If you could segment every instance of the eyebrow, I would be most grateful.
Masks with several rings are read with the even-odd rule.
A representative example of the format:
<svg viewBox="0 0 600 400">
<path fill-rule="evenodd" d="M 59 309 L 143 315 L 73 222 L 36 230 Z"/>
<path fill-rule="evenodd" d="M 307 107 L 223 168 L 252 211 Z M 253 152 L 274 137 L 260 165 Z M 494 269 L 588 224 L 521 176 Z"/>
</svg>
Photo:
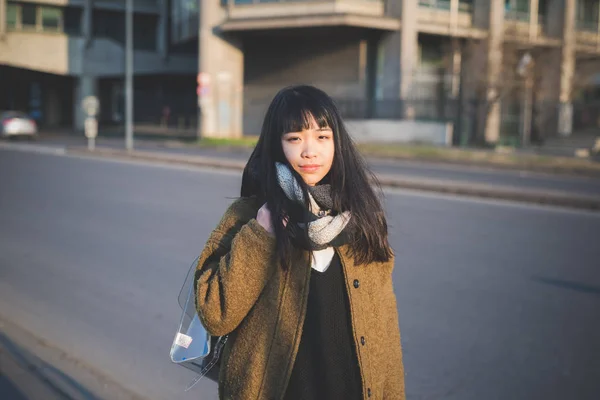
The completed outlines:
<svg viewBox="0 0 600 400">
<path fill-rule="evenodd" d="M 322 127 L 324 128 L 319 128 L 313 131 L 318 132 L 329 131 L 333 132 L 332 128 L 328 127 Z M 298 134 L 302 133 L 304 131 L 299 131 L 295 132 L 286 132 L 282 135 Z"/>
</svg>

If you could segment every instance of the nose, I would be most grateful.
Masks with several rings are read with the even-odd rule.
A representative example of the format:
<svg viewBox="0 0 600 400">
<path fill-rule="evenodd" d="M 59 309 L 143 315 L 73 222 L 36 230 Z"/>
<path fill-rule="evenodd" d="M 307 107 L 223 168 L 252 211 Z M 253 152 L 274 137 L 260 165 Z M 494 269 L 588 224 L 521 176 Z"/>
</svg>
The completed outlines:
<svg viewBox="0 0 600 400">
<path fill-rule="evenodd" d="M 316 157 L 317 153 L 315 149 L 315 146 L 312 140 L 306 140 L 303 147 L 302 152 L 301 154 L 302 158 L 309 159 Z"/>
</svg>

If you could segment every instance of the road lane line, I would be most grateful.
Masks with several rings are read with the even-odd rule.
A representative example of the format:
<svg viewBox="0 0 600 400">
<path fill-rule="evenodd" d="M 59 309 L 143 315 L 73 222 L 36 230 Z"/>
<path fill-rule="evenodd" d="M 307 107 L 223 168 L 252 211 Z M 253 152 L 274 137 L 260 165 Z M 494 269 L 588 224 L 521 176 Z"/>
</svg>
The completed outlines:
<svg viewBox="0 0 600 400">
<path fill-rule="evenodd" d="M 8 143 L 0 142 L 0 149 L 26 152 L 43 154 L 62 155 L 66 155 L 66 148 L 63 146 L 49 146 L 33 144 L 28 144 Z"/>
</svg>

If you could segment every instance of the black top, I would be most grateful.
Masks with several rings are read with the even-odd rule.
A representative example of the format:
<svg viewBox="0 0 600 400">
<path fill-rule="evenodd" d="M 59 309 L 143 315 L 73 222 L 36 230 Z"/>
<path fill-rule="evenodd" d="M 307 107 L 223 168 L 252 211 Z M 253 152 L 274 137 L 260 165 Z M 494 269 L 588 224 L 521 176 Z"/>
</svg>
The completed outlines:
<svg viewBox="0 0 600 400">
<path fill-rule="evenodd" d="M 353 338 L 347 294 L 343 272 L 339 258 L 336 254 L 327 270 L 322 273 L 313 269 L 311 273 L 307 311 L 300 344 L 284 400 L 333 400 L 342 399 L 347 400 L 362 399 L 362 388 L 360 372 Z"/>
</svg>

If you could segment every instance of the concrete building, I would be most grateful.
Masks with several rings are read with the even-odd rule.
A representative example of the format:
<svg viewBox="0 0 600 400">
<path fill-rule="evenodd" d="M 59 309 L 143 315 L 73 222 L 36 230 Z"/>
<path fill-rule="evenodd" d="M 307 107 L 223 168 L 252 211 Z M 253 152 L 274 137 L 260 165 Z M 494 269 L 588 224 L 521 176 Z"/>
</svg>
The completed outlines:
<svg viewBox="0 0 600 400">
<path fill-rule="evenodd" d="M 346 114 L 356 118 L 375 118 L 386 120 L 426 119 L 430 113 L 435 121 L 449 114 L 474 117 L 453 119 L 454 137 L 475 133 L 479 140 L 494 144 L 504 135 L 534 128 L 546 135 L 570 135 L 572 131 L 574 88 L 577 69 L 600 55 L 599 0 L 240 0 L 201 0 L 198 12 L 172 19 L 174 26 L 187 30 L 181 42 L 198 43 L 200 82 L 198 97 L 201 113 L 200 131 L 207 136 L 232 136 L 258 133 L 265 108 L 276 91 L 283 86 L 296 83 L 311 83 L 320 86 L 336 98 Z M 523 66 L 520 76 L 516 71 L 524 53 L 530 53 L 533 62 Z M 527 87 L 534 106 L 522 114 L 525 93 Z M 194 0 L 173 0 L 178 9 L 189 9 Z M 531 122 L 523 129 L 523 117 L 529 113 Z M 189 18 L 198 20 L 198 27 Z M 189 31 L 196 28 L 196 36 Z"/>
<path fill-rule="evenodd" d="M 91 94 L 100 98 L 100 126 L 121 125 L 124 118 L 125 21 L 125 0 L 0 0 L 0 109 L 15 109 L 29 112 L 43 128 L 60 127 L 82 129 L 84 118 L 80 100 Z M 135 118 L 136 124 L 166 125 L 170 122 L 182 127 L 195 127 L 197 115 L 195 85 L 197 58 L 195 46 L 180 46 L 171 42 L 170 21 L 170 4 L 168 0 L 134 0 L 134 76 Z"/>
</svg>

